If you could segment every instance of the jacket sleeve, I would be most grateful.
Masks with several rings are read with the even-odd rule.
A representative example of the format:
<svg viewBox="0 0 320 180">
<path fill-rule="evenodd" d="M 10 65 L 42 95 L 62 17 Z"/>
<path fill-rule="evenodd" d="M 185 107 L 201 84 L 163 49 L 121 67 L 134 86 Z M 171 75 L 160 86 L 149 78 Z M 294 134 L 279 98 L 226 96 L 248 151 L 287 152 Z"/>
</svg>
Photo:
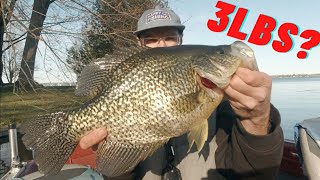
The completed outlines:
<svg viewBox="0 0 320 180">
<path fill-rule="evenodd" d="M 216 139 L 218 147 L 216 154 L 216 168 L 222 175 L 228 179 L 262 180 L 265 179 L 267 180 L 276 179 L 277 174 L 280 166 L 283 152 L 284 139 L 282 130 L 280 126 L 280 115 L 277 109 L 271 104 L 270 119 L 271 127 L 268 134 L 259 136 L 248 133 L 237 118 L 228 102 L 224 102 L 217 108 L 217 130 Z"/>
</svg>

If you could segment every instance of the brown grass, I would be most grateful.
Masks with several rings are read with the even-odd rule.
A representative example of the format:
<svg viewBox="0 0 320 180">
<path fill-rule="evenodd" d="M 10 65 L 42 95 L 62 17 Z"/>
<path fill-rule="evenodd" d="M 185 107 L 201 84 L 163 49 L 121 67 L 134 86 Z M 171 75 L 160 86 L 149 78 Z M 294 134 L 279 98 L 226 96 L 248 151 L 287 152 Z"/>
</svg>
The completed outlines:
<svg viewBox="0 0 320 180">
<path fill-rule="evenodd" d="M 13 121 L 19 124 L 24 121 L 31 119 L 39 115 L 45 114 L 58 111 L 64 111 L 73 109 L 79 106 L 89 99 L 89 97 L 78 97 L 74 95 L 75 87 L 44 87 L 28 92 L 14 93 L 12 88 L 2 88 L 0 91 L 0 127 L 4 127 Z"/>
</svg>

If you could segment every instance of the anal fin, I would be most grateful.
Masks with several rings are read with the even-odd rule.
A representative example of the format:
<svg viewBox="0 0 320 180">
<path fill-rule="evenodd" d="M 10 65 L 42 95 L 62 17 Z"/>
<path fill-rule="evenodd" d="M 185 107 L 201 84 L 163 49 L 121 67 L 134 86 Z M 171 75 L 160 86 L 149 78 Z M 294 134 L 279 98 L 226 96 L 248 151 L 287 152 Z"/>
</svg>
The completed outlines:
<svg viewBox="0 0 320 180">
<path fill-rule="evenodd" d="M 162 145 L 166 142 L 165 141 L 152 144 L 145 144 L 131 143 L 127 141 L 122 141 L 114 139 L 109 136 L 107 139 L 100 143 L 97 152 L 97 170 L 108 177 L 114 177 L 119 176 L 128 172 L 129 172 L 135 168 L 139 162 L 145 160 L 149 156 Z"/>
</svg>

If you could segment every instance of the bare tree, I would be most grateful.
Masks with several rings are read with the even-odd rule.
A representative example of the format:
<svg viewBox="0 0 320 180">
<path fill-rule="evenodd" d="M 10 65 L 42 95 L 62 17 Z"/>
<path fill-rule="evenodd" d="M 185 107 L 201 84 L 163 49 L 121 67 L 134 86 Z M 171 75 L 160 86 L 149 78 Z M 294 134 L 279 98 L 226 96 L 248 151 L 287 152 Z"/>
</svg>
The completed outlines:
<svg viewBox="0 0 320 180">
<path fill-rule="evenodd" d="M 102 57 L 106 54 L 112 54 L 114 49 L 117 49 L 125 47 L 129 47 L 136 44 L 136 38 L 133 34 L 133 32 L 136 28 L 137 22 L 142 13 L 147 9 L 155 7 L 157 4 L 167 8 L 167 1 L 163 0 L 91 0 L 93 8 L 86 7 L 78 3 L 74 0 L 75 3 L 82 7 L 83 11 L 89 13 L 90 19 L 86 21 L 82 32 L 84 36 L 81 43 L 77 42 L 74 46 L 68 49 L 68 56 L 67 61 L 72 67 L 77 76 L 81 71 L 83 67 L 94 59 Z"/>
<path fill-rule="evenodd" d="M 38 44 L 43 26 L 49 6 L 55 0 L 34 0 L 33 8 L 29 26 L 26 40 L 23 52 L 20 71 L 18 80 L 19 82 L 19 86 L 26 87 L 27 89 L 27 87 L 35 85 L 34 78 L 34 71 L 35 61 Z"/>
<path fill-rule="evenodd" d="M 17 52 L 13 51 L 14 52 L 8 51 L 6 51 L 4 55 L 3 53 L 4 70 L 4 74 L 9 84 L 13 83 L 17 80 L 19 71 L 17 70 L 19 69 L 18 66 L 16 59 L 17 55 L 16 56 Z M 17 48 L 12 48 L 15 49 Z"/>
<path fill-rule="evenodd" d="M 4 66 L 3 60 L 2 58 L 3 50 L 4 35 L 6 27 L 7 23 L 8 24 L 11 17 L 17 0 L 11 0 L 9 3 L 8 0 L 1 0 L 0 3 L 0 41 L 0 86 L 3 84 L 2 77 Z"/>
<path fill-rule="evenodd" d="M 6 32 L 4 38 L 4 45 L 2 57 L 4 67 L 3 74 L 9 84 L 12 84 L 17 80 L 19 72 L 19 64 L 22 54 L 22 43 L 18 43 L 24 40 L 26 38 L 21 38 L 26 35 L 22 31 L 22 34 L 17 34 L 19 30 L 14 26 L 14 23 L 9 23 L 6 28 Z"/>
<path fill-rule="evenodd" d="M 39 74 L 35 73 L 34 65 L 41 64 L 39 70 L 48 74 L 47 79 L 52 76 L 55 79 L 71 81 L 75 80 L 72 71 L 79 73 L 84 66 L 94 59 L 101 57 L 107 54 L 113 53 L 114 48 L 129 47 L 137 42 L 133 33 L 136 28 L 137 20 L 144 11 L 157 5 L 168 6 L 166 0 L 72 0 L 68 1 L 62 0 L 7 0 L 7 7 L 11 7 L 12 2 L 17 2 L 15 10 L 11 16 L 13 21 L 9 22 L 17 27 L 7 32 L 5 38 L 6 46 L 2 47 L 3 51 L 11 50 L 9 54 L 13 52 L 14 45 L 20 43 L 25 42 L 24 46 L 16 46 L 16 51 L 23 52 L 22 56 L 18 56 L 20 66 L 12 66 L 17 64 L 18 60 L 11 57 L 6 54 L 5 57 L 7 70 L 5 75 L 9 81 L 14 80 L 12 70 L 21 67 L 18 78 L 18 84 L 27 88 L 35 85 L 35 78 L 39 78 Z M 75 43 L 73 47 L 71 43 Z M 60 74 L 57 75 L 58 70 Z"/>
</svg>

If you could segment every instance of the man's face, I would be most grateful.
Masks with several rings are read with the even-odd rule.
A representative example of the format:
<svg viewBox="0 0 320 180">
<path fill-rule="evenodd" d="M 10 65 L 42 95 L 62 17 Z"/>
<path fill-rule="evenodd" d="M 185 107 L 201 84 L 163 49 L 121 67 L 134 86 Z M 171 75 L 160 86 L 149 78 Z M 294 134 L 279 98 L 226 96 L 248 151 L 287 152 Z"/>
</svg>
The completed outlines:
<svg viewBox="0 0 320 180">
<path fill-rule="evenodd" d="M 181 38 L 182 38 L 177 29 L 176 28 L 168 27 L 162 27 L 160 28 L 156 28 L 148 30 L 140 34 L 139 43 L 140 46 L 145 46 L 153 48 L 156 47 L 166 47 L 180 45 L 182 41 Z"/>
</svg>

